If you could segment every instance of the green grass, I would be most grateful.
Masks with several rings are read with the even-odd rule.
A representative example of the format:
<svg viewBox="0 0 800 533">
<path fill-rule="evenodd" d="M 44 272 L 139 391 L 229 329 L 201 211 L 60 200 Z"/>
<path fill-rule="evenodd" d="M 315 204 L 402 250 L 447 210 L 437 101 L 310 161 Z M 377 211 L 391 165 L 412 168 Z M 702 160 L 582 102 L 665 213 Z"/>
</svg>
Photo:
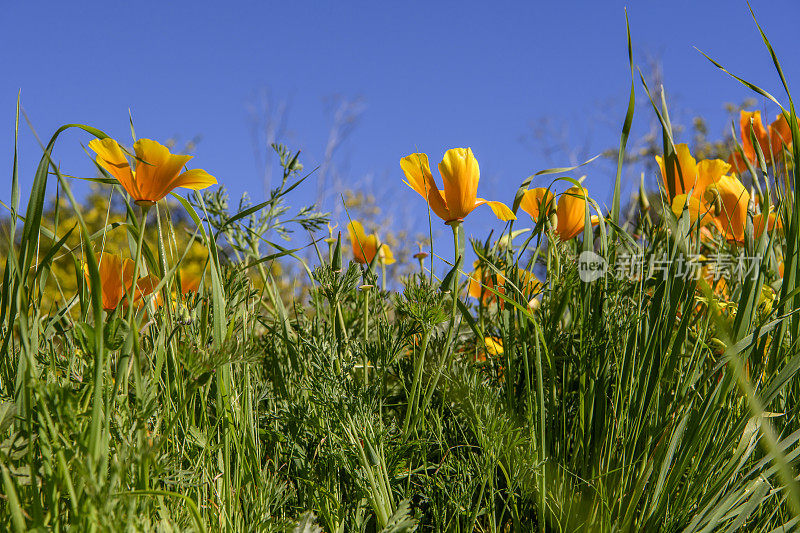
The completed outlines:
<svg viewBox="0 0 800 533">
<path fill-rule="evenodd" d="M 784 231 L 747 239 L 740 249 L 719 240 L 701 241 L 686 212 L 678 218 L 665 209 L 656 223 L 643 211 L 636 229 L 620 216 L 622 166 L 635 103 L 633 84 L 621 138 L 611 215 L 576 241 L 556 242 L 548 221 L 508 224 L 505 245 L 494 242 L 468 220 L 453 226 L 457 254 L 439 280 L 426 270 L 391 281 L 378 265 L 347 264 L 347 242 L 304 238 L 318 233 L 328 218 L 312 208 L 290 209 L 291 191 L 306 178 L 296 154 L 278 146 L 284 178 L 265 203 L 229 208 L 224 192 L 214 191 L 159 203 L 147 213 L 125 200 L 125 222 L 92 229 L 50 154 L 63 131 L 79 128 L 88 136 L 105 137 L 101 130 L 73 124 L 60 128 L 46 146 L 25 203 L 21 202 L 15 149 L 3 246 L 4 267 L 0 298 L 0 527 L 4 530 L 401 531 L 793 531 L 799 526 L 800 500 L 796 469 L 800 448 L 800 328 L 797 251 L 800 247 L 800 166 L 777 174 L 762 156 L 751 170 L 766 203 L 779 198 Z M 140 258 L 139 268 L 158 277 L 163 305 L 102 312 L 98 258 L 111 232 L 127 234 L 129 257 Z M 729 282 L 729 298 L 716 296 L 705 281 L 679 276 L 676 259 L 695 253 L 735 256 L 740 252 L 761 257 L 755 278 Z M 592 249 L 613 265 L 624 254 L 636 253 L 646 262 L 672 258 L 668 271 L 643 279 L 607 276 L 590 283 L 580 282 L 577 258 Z M 172 298 L 188 248 L 182 231 L 209 250 L 200 292 Z M 483 306 L 467 297 L 464 259 L 468 243 L 494 281 L 483 290 L 495 303 Z M 539 308 L 530 307 L 519 269 L 548 273 Z M 650 98 L 662 124 L 665 160 L 675 159 L 674 139 L 664 95 L 659 102 Z M 77 283 L 75 294 L 61 291 L 53 265 L 69 265 Z M 800 161 L 800 134 L 789 90 L 786 112 L 793 130 L 793 161 Z M 54 190 L 72 206 L 47 211 L 47 195 Z M 124 193 L 109 175 L 99 180 L 110 196 L 124 199 Z M 485 337 L 502 341 L 503 353 L 486 355 Z M 267 239 L 297 231 L 290 248 Z M 571 171 L 557 168 L 524 180 L 521 192 L 536 178 Z M 290 285 L 276 265 L 297 275 L 297 287 Z M 502 293 L 492 288 L 501 277 L 507 280 Z M 778 276 L 778 256 L 784 259 L 785 276 Z"/>
</svg>

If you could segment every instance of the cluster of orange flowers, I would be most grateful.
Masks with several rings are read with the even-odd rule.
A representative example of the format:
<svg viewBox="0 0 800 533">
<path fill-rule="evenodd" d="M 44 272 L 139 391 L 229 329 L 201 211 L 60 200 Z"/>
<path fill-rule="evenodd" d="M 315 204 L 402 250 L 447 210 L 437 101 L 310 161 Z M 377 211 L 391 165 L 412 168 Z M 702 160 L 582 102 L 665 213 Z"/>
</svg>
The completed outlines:
<svg viewBox="0 0 800 533">
<path fill-rule="evenodd" d="M 503 221 L 515 220 L 517 215 L 503 202 L 482 199 L 476 195 L 481 173 L 478 162 L 470 148 L 455 148 L 447 151 L 438 167 L 444 186 L 440 189 L 432 175 L 427 154 L 423 153 L 413 153 L 401 159 L 400 164 L 406 178 L 405 183 L 425 199 L 433 213 L 447 224 L 459 223 L 476 208 L 485 204 L 489 206 L 497 218 Z M 563 193 L 557 206 L 554 195 L 548 189 L 538 188 L 527 191 L 519 206 L 537 222 L 542 212 L 549 218 L 557 235 L 564 241 L 572 239 L 583 231 L 589 193 L 583 187 L 575 186 Z M 359 221 L 351 221 L 347 227 L 354 258 L 359 263 L 370 264 L 377 254 L 382 265 L 396 262 L 387 244 L 381 244 L 376 234 L 367 235 Z M 482 276 L 479 267 L 472 275 L 470 283 L 470 295 L 477 297 L 482 284 L 503 293 L 504 280 L 498 280 L 497 286 L 486 276 Z M 526 287 L 541 286 L 532 273 L 524 272 L 520 275 Z M 591 216 L 591 224 L 598 224 L 599 216 Z M 493 298 L 490 292 L 486 298 Z"/>
<path fill-rule="evenodd" d="M 151 139 L 139 139 L 134 144 L 134 155 L 128 152 L 112 138 L 90 140 L 89 147 L 97 153 L 95 162 L 117 180 L 136 204 L 146 209 L 162 199 L 174 189 L 178 187 L 200 190 L 217 183 L 215 178 L 202 169 L 183 170 L 186 164 L 193 156 L 171 154 L 168 148 Z M 134 281 L 135 264 L 132 259 L 123 259 L 114 253 L 104 252 L 98 264 L 102 291 L 102 304 L 105 311 L 112 311 L 122 303 L 127 306 L 127 296 L 132 295 L 135 304 L 154 291 L 159 281 L 155 276 L 147 275 Z M 181 294 L 198 291 L 200 279 L 186 272 L 181 272 Z M 90 284 L 88 271 L 84 266 L 84 275 Z M 131 161 L 135 161 L 135 171 L 131 165 Z"/>
<path fill-rule="evenodd" d="M 407 180 L 406 184 L 422 196 L 428 203 L 432 212 L 448 224 L 459 222 L 477 207 L 487 203 L 497 218 L 503 221 L 516 220 L 516 214 L 502 202 L 487 200 L 477 197 L 477 189 L 480 177 L 479 165 L 470 148 L 455 148 L 447 151 L 439 165 L 439 170 L 443 183 L 443 190 L 439 189 L 431 173 L 428 157 L 425 153 L 414 153 L 401 159 L 400 164 Z M 558 204 L 552 192 L 545 188 L 535 188 L 525 192 L 519 207 L 529 214 L 534 222 L 548 221 L 563 242 L 572 239 L 584 231 L 588 201 L 588 190 L 580 186 L 573 186 L 562 194 Z M 504 295 L 506 280 L 501 276 L 493 276 L 484 272 L 478 265 L 470 276 L 469 289 L 470 296 L 482 299 L 484 304 L 497 300 L 493 291 Z M 541 282 L 530 272 L 520 270 L 521 289 L 527 296 L 541 290 Z M 590 218 L 592 225 L 600 221 L 596 214 Z"/>
<path fill-rule="evenodd" d="M 687 145 L 680 144 L 675 146 L 677 163 L 673 170 L 674 183 L 670 183 L 664 159 L 656 155 L 656 160 L 661 170 L 663 183 L 673 212 L 679 216 L 685 209 L 689 211 L 691 223 L 702 226 L 713 225 L 727 241 L 737 244 L 744 242 L 746 224 L 750 208 L 751 196 L 735 173 L 740 173 L 747 168 L 739 153 L 734 153 L 727 162 L 718 159 L 696 161 L 692 156 Z M 768 154 L 766 162 L 770 165 L 783 152 L 784 146 L 791 146 L 791 136 L 785 118 L 781 115 L 766 131 L 761 121 L 760 112 L 742 112 L 740 120 L 743 152 L 751 164 L 755 163 L 756 155 L 750 132 L 754 133 L 763 153 Z M 776 223 L 781 224 L 771 206 L 768 213 L 756 213 L 753 217 L 754 237 L 759 237 L 765 230 L 772 231 Z"/>
</svg>

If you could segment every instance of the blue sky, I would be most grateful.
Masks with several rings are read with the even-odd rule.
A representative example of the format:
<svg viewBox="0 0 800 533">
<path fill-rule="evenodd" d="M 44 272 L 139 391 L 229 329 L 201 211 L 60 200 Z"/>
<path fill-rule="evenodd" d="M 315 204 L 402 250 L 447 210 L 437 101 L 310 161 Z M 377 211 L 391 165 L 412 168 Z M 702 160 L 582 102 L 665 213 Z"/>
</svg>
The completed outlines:
<svg viewBox="0 0 800 533">
<path fill-rule="evenodd" d="M 589 155 L 617 145 L 630 82 L 627 64 L 624 7 L 628 4 L 636 61 L 643 65 L 649 55 L 661 60 L 669 102 L 683 110 L 685 120 L 698 113 L 710 119 L 711 133 L 720 135 L 726 126 L 723 102 L 740 102 L 751 93 L 712 66 L 694 47 L 710 54 L 732 70 L 782 97 L 775 72 L 744 2 L 718 1 L 588 1 L 483 3 L 463 2 L 136 2 L 17 2 L 5 7 L 0 26 L 0 53 L 4 72 L 0 84 L 0 156 L 10 175 L 15 100 L 21 89 L 23 106 L 40 136 L 47 137 L 63 122 L 90 123 L 123 140 L 129 140 L 128 109 L 132 109 L 138 136 L 160 139 L 202 137 L 192 164 L 213 173 L 237 196 L 247 189 L 256 201 L 265 195 L 253 149 L 251 108 L 267 90 L 273 102 L 289 101 L 285 143 L 302 150 L 307 170 L 320 163 L 332 119 L 325 106 L 333 95 L 362 100 L 364 112 L 334 159 L 344 186 L 369 187 L 385 198 L 384 212 L 396 212 L 398 220 L 418 216 L 423 200 L 402 184 L 399 158 L 420 149 L 436 164 L 448 147 L 471 146 L 482 168 L 481 196 L 510 202 L 520 181 L 539 169 L 571 162 L 561 153 L 548 160 L 529 133 L 546 118 L 567 128 L 567 141 Z M 759 2 L 755 11 L 778 53 L 791 84 L 800 82 L 800 56 L 796 55 L 799 7 L 794 1 Z M 63 137 L 55 155 L 67 173 L 91 177 L 93 168 L 80 147 L 90 139 L 77 133 Z M 25 125 L 20 149 L 23 198 L 41 153 Z M 610 166 L 601 162 L 586 168 L 588 189 L 602 202 L 608 202 Z M 650 120 L 639 81 L 635 133 L 644 132 Z M 314 200 L 314 183 L 296 196 L 297 205 Z M 489 210 L 474 216 L 475 224 L 491 224 Z M 0 187 L 0 198 L 7 201 L 10 187 Z"/>
</svg>

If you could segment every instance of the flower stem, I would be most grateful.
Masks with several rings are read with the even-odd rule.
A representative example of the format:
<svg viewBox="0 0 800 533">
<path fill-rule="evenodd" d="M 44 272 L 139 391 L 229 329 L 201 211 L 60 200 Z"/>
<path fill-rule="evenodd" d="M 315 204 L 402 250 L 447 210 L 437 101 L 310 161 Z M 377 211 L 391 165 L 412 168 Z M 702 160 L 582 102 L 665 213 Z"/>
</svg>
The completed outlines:
<svg viewBox="0 0 800 533">
<path fill-rule="evenodd" d="M 453 345 L 456 331 L 460 325 L 460 320 L 457 320 L 458 316 L 458 291 L 460 284 L 460 269 L 457 268 L 453 275 L 451 291 L 452 302 L 450 322 L 449 323 L 447 340 L 439 362 L 436 369 L 427 386 L 424 399 L 419 413 L 424 413 L 428 406 L 446 364 L 452 359 L 453 353 Z M 458 265 L 459 259 L 462 255 L 460 244 L 459 234 L 462 222 L 458 220 L 449 223 L 453 231 L 454 243 L 454 265 Z M 417 419 L 412 427 L 416 425 Z"/>
<path fill-rule="evenodd" d="M 133 275 L 130 286 L 127 290 L 128 313 L 127 320 L 131 333 L 135 337 L 138 333 L 138 329 L 134 321 L 134 305 L 143 247 L 147 216 L 150 206 L 146 204 L 141 204 L 142 214 L 139 226 L 139 233 L 137 243 L 137 247 L 135 255 Z M 120 358 L 118 369 L 119 375 L 116 381 L 116 387 L 121 385 L 123 396 L 127 396 L 128 390 L 128 369 L 131 356 L 138 353 L 138 343 L 134 341 L 131 347 L 131 352 Z M 123 275 L 123 285 L 124 283 L 124 273 Z"/>
<path fill-rule="evenodd" d="M 403 432 L 404 438 L 408 438 L 412 416 L 416 419 L 415 413 L 417 405 L 423 366 L 428 343 L 432 333 L 432 328 L 429 328 L 425 331 L 421 347 L 416 357 L 414 364 L 414 371 L 412 384 L 408 401 L 406 413 L 403 426 Z"/>
<path fill-rule="evenodd" d="M 369 339 L 369 300 L 370 302 L 369 293 L 370 289 L 365 287 L 364 292 L 363 328 L 363 337 L 365 345 L 363 354 L 363 360 L 364 384 L 366 387 L 369 383 L 368 368 L 368 360 L 366 346 Z"/>
</svg>

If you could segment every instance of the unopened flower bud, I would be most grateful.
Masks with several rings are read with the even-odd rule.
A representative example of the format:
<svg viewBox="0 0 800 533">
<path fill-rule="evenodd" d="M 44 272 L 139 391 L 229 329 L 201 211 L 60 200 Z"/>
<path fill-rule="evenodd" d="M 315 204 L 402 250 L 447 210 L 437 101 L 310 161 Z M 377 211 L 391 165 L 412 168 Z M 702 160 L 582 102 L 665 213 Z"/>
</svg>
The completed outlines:
<svg viewBox="0 0 800 533">
<path fill-rule="evenodd" d="M 722 200 L 720 194 L 718 190 L 715 186 L 711 185 L 706 190 L 703 196 L 705 202 L 712 206 L 714 214 L 714 216 L 719 216 L 722 211 Z"/>
<path fill-rule="evenodd" d="M 648 199 L 646 194 L 640 194 L 639 197 L 639 205 L 641 212 L 645 212 L 649 211 L 650 207 L 650 203 Z"/>
<path fill-rule="evenodd" d="M 645 187 L 644 182 L 644 173 L 641 173 L 639 192 L 638 196 L 640 209 L 643 212 L 647 212 L 650 208 L 650 204 Z"/>
<path fill-rule="evenodd" d="M 510 247 L 512 243 L 512 240 L 510 235 L 504 235 L 498 239 L 497 244 L 498 248 L 501 249 L 505 249 Z"/>
<path fill-rule="evenodd" d="M 541 306 L 541 302 L 539 298 L 533 298 L 528 302 L 527 306 L 528 310 L 533 314 L 537 313 Z"/>
</svg>

